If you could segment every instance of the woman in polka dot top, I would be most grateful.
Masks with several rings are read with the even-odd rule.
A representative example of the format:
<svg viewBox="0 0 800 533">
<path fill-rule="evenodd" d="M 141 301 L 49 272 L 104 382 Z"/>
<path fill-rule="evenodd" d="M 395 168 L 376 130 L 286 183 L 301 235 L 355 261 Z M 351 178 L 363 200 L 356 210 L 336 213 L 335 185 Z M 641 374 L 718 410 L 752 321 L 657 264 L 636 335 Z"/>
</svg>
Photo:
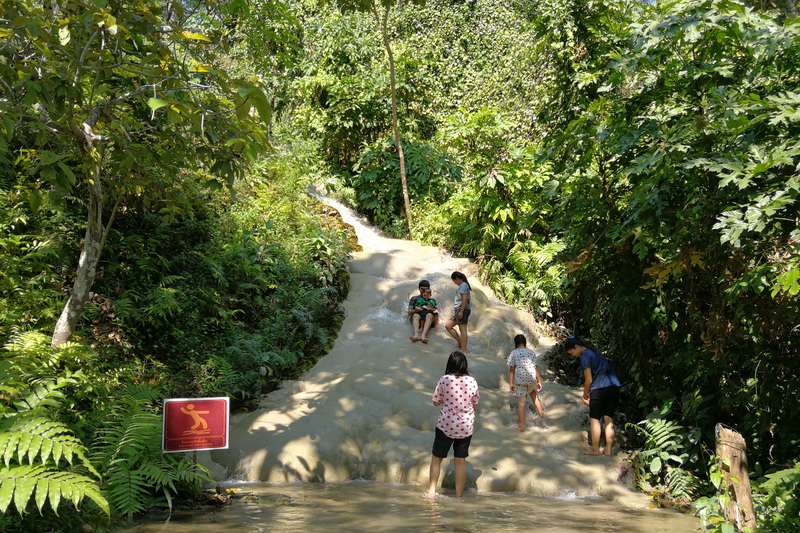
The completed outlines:
<svg viewBox="0 0 800 533">
<path fill-rule="evenodd" d="M 450 354 L 444 375 L 438 382 L 432 398 L 434 406 L 442 406 L 436 426 L 430 469 L 429 489 L 424 495 L 435 498 L 442 461 L 448 454 L 452 445 L 454 453 L 455 483 L 455 497 L 461 498 L 466 482 L 466 460 L 473 431 L 475 412 L 479 399 L 478 385 L 475 379 L 469 376 L 466 355 L 460 351 L 455 351 Z"/>
</svg>

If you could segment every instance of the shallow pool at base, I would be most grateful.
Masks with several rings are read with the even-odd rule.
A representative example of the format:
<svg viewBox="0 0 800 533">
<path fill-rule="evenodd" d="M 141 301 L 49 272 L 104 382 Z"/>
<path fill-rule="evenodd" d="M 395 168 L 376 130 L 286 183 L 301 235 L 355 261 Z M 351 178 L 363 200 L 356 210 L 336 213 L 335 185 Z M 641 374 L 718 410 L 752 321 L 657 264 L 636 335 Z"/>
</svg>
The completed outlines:
<svg viewBox="0 0 800 533">
<path fill-rule="evenodd" d="M 125 532 L 130 533 L 205 533 L 231 531 L 244 532 L 316 533 L 325 532 L 371 533 L 392 532 L 427 533 L 441 532 L 494 533 L 522 531 L 561 533 L 591 532 L 660 533 L 685 533 L 700 530 L 701 522 L 695 517 L 667 510 L 630 509 L 600 499 L 546 498 L 519 493 L 467 492 L 462 501 L 451 498 L 452 491 L 444 489 L 442 495 L 433 500 L 423 499 L 421 487 L 362 481 L 342 483 L 245 484 L 234 487 L 246 496 L 225 507 L 215 511 L 196 510 L 176 512 L 170 516 L 151 516 Z"/>
</svg>

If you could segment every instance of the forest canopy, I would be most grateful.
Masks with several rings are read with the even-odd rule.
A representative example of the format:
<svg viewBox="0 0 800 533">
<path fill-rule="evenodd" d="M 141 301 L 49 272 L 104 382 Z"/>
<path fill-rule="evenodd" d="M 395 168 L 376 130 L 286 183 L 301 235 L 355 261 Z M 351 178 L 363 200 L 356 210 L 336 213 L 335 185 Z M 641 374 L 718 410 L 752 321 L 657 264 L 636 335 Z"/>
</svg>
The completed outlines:
<svg viewBox="0 0 800 533">
<path fill-rule="evenodd" d="M 578 334 L 610 356 L 623 379 L 626 416 L 651 436 L 658 429 L 666 438 L 640 442 L 652 458 L 639 472 L 640 485 L 695 499 L 713 493 L 714 425 L 731 425 L 746 437 L 754 481 L 761 480 L 760 524 L 783 532 L 797 527 L 798 455 L 800 409 L 798 343 L 800 284 L 800 18 L 791 0 L 740 1 L 430 0 L 423 2 L 237 0 L 215 3 L 3 0 L 0 18 L 0 339 L 3 343 L 0 493 L 1 526 L 24 530 L 34 518 L 15 513 L 69 508 L 77 516 L 129 516 L 196 488 L 204 472 L 161 457 L 147 430 L 157 424 L 158 399 L 168 393 L 229 395 L 237 407 L 251 407 L 263 392 L 316 360 L 335 336 L 348 286 L 346 259 L 352 247 L 340 222 L 304 192 L 313 185 L 346 202 L 390 235 L 413 238 L 475 260 L 485 281 L 504 301 L 529 311 L 557 335 Z M 549 367 L 566 383 L 580 378 L 573 361 L 553 352 Z M 17 451 L 22 434 L 44 439 L 28 456 Z M 45 452 L 49 442 L 70 451 L 57 457 Z"/>
</svg>

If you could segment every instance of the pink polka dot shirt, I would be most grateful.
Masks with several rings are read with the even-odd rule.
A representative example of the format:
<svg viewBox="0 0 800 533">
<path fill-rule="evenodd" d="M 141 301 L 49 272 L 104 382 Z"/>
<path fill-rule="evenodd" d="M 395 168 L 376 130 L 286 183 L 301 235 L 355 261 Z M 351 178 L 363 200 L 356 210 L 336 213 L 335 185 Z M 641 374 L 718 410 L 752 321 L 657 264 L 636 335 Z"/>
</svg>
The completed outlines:
<svg viewBox="0 0 800 533">
<path fill-rule="evenodd" d="M 449 374 L 440 378 L 433 395 L 433 403 L 442 402 L 440 414 L 436 425 L 447 436 L 454 439 L 466 438 L 473 433 L 475 414 L 474 405 L 478 405 L 479 397 L 479 391 L 477 381 L 470 376 L 457 376 Z"/>
</svg>

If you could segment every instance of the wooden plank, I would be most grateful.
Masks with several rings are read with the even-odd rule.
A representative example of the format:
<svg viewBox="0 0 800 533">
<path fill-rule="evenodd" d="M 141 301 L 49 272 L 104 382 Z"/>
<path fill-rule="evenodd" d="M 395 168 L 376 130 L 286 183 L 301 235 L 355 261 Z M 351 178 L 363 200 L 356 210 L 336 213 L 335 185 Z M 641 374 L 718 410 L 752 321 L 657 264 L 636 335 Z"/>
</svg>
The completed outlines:
<svg viewBox="0 0 800 533">
<path fill-rule="evenodd" d="M 724 510 L 724 515 L 727 522 L 735 524 L 740 532 L 745 527 L 755 530 L 757 526 L 752 501 L 746 451 L 746 441 L 737 431 L 718 423 L 715 428 L 716 442 L 716 454 L 720 460 L 720 469 L 723 474 L 723 491 L 730 495 L 730 501 Z"/>
</svg>

